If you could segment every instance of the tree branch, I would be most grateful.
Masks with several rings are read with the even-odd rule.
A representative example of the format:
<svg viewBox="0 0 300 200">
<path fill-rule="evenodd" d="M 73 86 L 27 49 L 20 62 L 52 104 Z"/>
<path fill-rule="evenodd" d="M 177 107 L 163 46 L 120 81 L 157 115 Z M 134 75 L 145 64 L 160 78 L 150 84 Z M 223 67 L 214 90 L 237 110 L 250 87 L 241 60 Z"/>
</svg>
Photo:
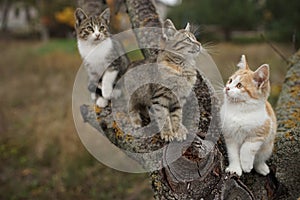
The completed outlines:
<svg viewBox="0 0 300 200">
<path fill-rule="evenodd" d="M 261 176 L 254 172 L 243 175 L 240 180 L 237 176 L 225 174 L 224 169 L 227 160 L 223 139 L 219 140 L 220 128 L 219 103 L 209 82 L 204 76 L 198 74 L 194 90 L 198 101 L 200 116 L 197 135 L 191 145 L 184 148 L 181 157 L 174 162 L 168 163 L 168 149 L 163 150 L 157 155 L 159 162 L 154 162 L 148 157 L 135 157 L 132 153 L 150 152 L 166 147 L 167 143 L 160 138 L 159 134 L 146 138 L 136 138 L 129 134 L 124 134 L 115 122 L 110 107 L 96 112 L 93 106 L 81 105 L 81 112 L 84 120 L 99 131 L 104 133 L 111 142 L 121 149 L 127 152 L 129 156 L 144 164 L 145 168 L 152 169 L 157 168 L 163 163 L 164 167 L 150 173 L 154 195 L 156 199 L 225 199 L 278 199 L 297 198 L 299 194 L 299 169 L 299 132 L 299 103 L 300 57 L 299 51 L 291 60 L 291 64 L 279 101 L 277 109 L 279 128 L 279 134 L 276 143 L 276 152 L 271 161 L 271 173 L 265 177 Z M 162 27 L 152 1 L 146 0 L 126 0 L 125 2 L 133 29 L 148 27 Z M 140 46 L 149 41 L 153 42 L 153 47 L 159 43 L 157 35 L 162 33 L 153 33 L 142 31 L 136 31 L 135 34 Z M 142 49 L 146 63 L 153 63 L 156 59 L 158 49 Z M 117 113 L 121 120 L 121 126 L 131 122 L 125 113 Z M 284 184 L 290 190 L 288 195 Z M 286 170 L 286 166 L 290 166 L 291 170 Z M 217 145 L 211 145 L 218 141 Z M 113 105 L 117 107 L 124 105 Z"/>
</svg>

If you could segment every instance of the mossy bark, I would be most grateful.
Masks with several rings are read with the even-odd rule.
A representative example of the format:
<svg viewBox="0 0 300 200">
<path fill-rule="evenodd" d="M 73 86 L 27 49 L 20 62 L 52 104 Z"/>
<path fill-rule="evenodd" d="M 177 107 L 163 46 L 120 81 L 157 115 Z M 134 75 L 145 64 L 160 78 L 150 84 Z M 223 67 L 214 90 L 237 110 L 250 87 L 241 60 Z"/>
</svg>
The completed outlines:
<svg viewBox="0 0 300 200">
<path fill-rule="evenodd" d="M 289 192 L 289 199 L 296 199 L 300 197 L 300 49 L 289 60 L 288 70 L 277 105 L 276 112 L 278 125 L 278 129 L 277 136 L 275 144 L 275 150 L 274 154 L 272 158 L 272 163 L 276 164 L 277 170 L 276 176 L 280 182 L 286 186 Z"/>
</svg>

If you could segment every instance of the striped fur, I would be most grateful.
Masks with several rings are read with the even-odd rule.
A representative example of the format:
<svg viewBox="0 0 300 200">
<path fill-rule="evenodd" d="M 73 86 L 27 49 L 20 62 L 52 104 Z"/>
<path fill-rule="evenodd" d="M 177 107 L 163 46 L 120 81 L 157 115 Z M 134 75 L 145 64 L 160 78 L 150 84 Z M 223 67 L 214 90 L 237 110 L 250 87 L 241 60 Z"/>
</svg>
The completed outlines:
<svg viewBox="0 0 300 200">
<path fill-rule="evenodd" d="M 158 57 L 158 72 L 155 76 L 161 78 L 162 82 L 167 83 L 168 87 L 158 84 L 151 84 L 145 85 L 138 89 L 132 96 L 130 106 L 130 113 L 133 124 L 137 129 L 145 124 L 143 122 L 143 117 L 147 116 L 148 119 L 155 120 L 160 129 L 161 138 L 167 141 L 177 140 L 178 142 L 186 139 L 188 131 L 182 123 L 182 108 L 196 81 L 196 77 L 197 73 L 192 64 L 193 57 L 199 53 L 201 49 L 201 44 L 196 39 L 194 35 L 189 32 L 189 24 L 186 29 L 178 30 L 177 31 L 170 19 L 165 21 L 163 29 L 163 36 L 161 45 L 162 49 Z"/>
<path fill-rule="evenodd" d="M 117 41 L 111 39 L 111 34 L 109 30 L 110 13 L 109 9 L 104 10 L 100 15 L 92 16 L 87 16 L 82 9 L 78 8 L 75 12 L 76 23 L 75 26 L 77 37 L 78 49 L 83 60 L 84 64 L 89 76 L 89 89 L 91 93 L 92 98 L 99 107 L 104 107 L 108 105 L 108 101 L 112 98 L 113 86 L 117 78 L 120 74 L 124 72 L 127 65 L 124 61 L 124 57 L 120 57 L 116 49 L 118 49 L 118 45 Z M 110 65 L 114 62 L 121 62 L 124 64 L 114 65 Z M 116 69 L 115 65 L 116 66 L 121 66 L 123 69 Z M 116 60 L 114 59 L 119 58 Z"/>
</svg>

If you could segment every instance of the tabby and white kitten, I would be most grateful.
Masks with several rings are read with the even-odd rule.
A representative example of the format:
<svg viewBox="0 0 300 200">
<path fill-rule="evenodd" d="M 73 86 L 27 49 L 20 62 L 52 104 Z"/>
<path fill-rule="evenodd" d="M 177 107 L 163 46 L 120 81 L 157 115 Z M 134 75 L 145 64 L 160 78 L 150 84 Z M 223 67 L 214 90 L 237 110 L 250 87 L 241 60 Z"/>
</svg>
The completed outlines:
<svg viewBox="0 0 300 200">
<path fill-rule="evenodd" d="M 78 47 L 81 56 L 88 73 L 89 79 L 89 85 L 88 87 L 91 93 L 92 99 L 96 101 L 96 103 L 99 107 L 103 107 L 107 106 L 108 102 L 112 97 L 113 87 L 116 79 L 118 75 L 121 70 L 109 65 L 119 56 L 116 56 L 116 51 L 114 47 L 116 41 L 111 40 L 111 35 L 109 31 L 110 14 L 110 10 L 108 8 L 99 15 L 93 16 L 88 16 L 82 9 L 78 8 L 75 12 L 76 23 L 75 27 L 77 35 Z M 101 88 L 102 96 L 96 96 L 96 91 L 99 91 L 98 85 Z"/>
<path fill-rule="evenodd" d="M 142 116 L 152 116 L 150 118 L 156 121 L 161 130 L 160 129 L 161 138 L 167 141 L 171 141 L 175 139 L 181 141 L 186 139 L 188 131 L 182 123 L 182 108 L 188 96 L 189 96 L 196 81 L 197 72 L 193 63 L 193 57 L 197 55 L 201 50 L 201 45 L 190 31 L 190 25 L 188 24 L 185 29 L 177 30 L 170 20 L 166 20 L 163 24 L 163 36 L 161 45 L 163 50 L 159 53 L 157 61 L 159 63 L 157 76 L 165 82 L 166 82 L 173 87 L 169 89 L 159 84 L 147 84 L 138 89 L 131 98 L 130 109 L 130 113 L 131 119 L 135 127 L 137 128 L 142 126 Z"/>
<path fill-rule="evenodd" d="M 269 172 L 269 168 L 266 163 L 266 160 L 271 156 L 276 130 L 276 118 L 273 109 L 267 100 L 270 91 L 269 74 L 269 66 L 266 64 L 261 65 L 255 72 L 251 71 L 247 63 L 244 55 L 242 55 L 241 60 L 237 67 L 241 68 L 231 76 L 224 89 L 224 104 L 222 105 L 221 112 L 223 124 L 223 133 L 226 143 L 229 160 L 229 165 L 226 169 L 226 172 L 235 173 L 240 176 L 242 175 L 242 171 L 247 173 L 251 171 L 253 167 L 259 173 L 266 176 Z"/>
</svg>

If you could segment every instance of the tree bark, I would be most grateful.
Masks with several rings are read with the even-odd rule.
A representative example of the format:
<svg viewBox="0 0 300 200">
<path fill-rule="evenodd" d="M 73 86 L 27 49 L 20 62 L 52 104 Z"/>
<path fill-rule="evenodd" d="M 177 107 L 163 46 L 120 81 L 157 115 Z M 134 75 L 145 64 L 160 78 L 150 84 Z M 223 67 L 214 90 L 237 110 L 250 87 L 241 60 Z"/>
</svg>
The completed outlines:
<svg viewBox="0 0 300 200">
<path fill-rule="evenodd" d="M 279 126 L 275 152 L 270 162 L 272 172 L 266 177 L 261 176 L 254 172 L 244 175 L 240 178 L 234 175 L 224 173 L 224 167 L 227 162 L 227 157 L 222 138 L 219 138 L 220 130 L 219 102 L 209 81 L 199 73 L 194 88 L 200 110 L 200 121 L 197 134 L 190 145 L 178 150 L 183 153 L 176 161 L 168 163 L 169 152 L 168 144 L 160 138 L 159 134 L 146 138 L 137 138 L 129 134 L 125 134 L 114 121 L 110 108 L 106 108 L 97 113 L 91 105 L 81 105 L 81 112 L 85 121 L 101 132 L 105 134 L 110 141 L 124 151 L 129 152 L 128 155 L 143 164 L 145 168 L 153 169 L 158 165 L 164 164 L 162 168 L 150 172 L 150 176 L 155 199 L 184 199 L 206 199 L 210 200 L 217 199 L 294 199 L 300 196 L 299 171 L 299 120 L 299 104 L 300 56 L 299 51 L 291 60 L 291 64 L 279 101 L 277 109 L 278 121 Z M 132 24 L 132 28 L 155 27 L 161 28 L 161 24 L 152 1 L 146 0 L 126 0 L 125 2 Z M 134 156 L 133 153 L 149 152 L 162 149 L 156 156 L 161 159 L 159 163 L 150 162 L 151 158 Z M 145 63 L 151 63 L 155 61 L 159 49 L 142 49 L 145 57 Z M 142 47 L 144 42 L 149 42 L 153 35 L 146 32 L 136 31 L 135 36 Z M 123 113 L 118 113 L 123 124 L 130 123 L 128 117 Z M 157 34 L 162 34 L 156 32 L 152 42 L 157 42 Z M 125 105 L 113 105 L 120 108 Z"/>
<path fill-rule="evenodd" d="M 291 58 L 288 66 L 288 70 L 277 105 L 276 111 L 278 126 L 278 131 L 276 140 L 275 145 L 275 153 L 273 156 L 272 161 L 277 167 L 277 171 L 276 176 L 280 182 L 286 186 L 289 192 L 289 199 L 296 199 L 300 197 L 300 127 L 300 49 Z"/>
</svg>

